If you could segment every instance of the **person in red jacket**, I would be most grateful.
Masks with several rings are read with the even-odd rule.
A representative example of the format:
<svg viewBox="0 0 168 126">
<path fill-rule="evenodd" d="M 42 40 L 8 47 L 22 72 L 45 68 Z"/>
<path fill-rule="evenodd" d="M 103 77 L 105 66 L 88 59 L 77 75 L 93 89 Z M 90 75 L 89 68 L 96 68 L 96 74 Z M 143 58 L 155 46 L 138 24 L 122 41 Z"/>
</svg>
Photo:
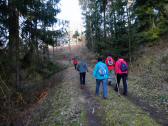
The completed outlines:
<svg viewBox="0 0 168 126">
<path fill-rule="evenodd" d="M 115 66 L 115 60 L 110 56 L 108 56 L 105 61 L 105 62 L 108 67 L 109 72 L 110 71 L 114 70 Z"/>
<path fill-rule="evenodd" d="M 115 61 L 111 56 L 110 54 L 106 59 L 105 62 L 108 67 L 110 77 L 109 75 L 109 78 L 108 80 L 109 86 L 112 82 L 112 78 L 115 77 L 114 71 L 115 67 Z"/>
<path fill-rule="evenodd" d="M 75 58 L 72 58 L 75 69 L 76 70 L 78 69 L 76 68 L 78 63 L 78 62 L 77 58 L 73 57 Z"/>
<path fill-rule="evenodd" d="M 115 90 L 118 91 L 119 86 L 121 78 L 122 78 L 123 82 L 123 89 L 124 87 L 123 95 L 127 95 L 127 83 L 128 69 L 128 65 L 126 61 L 122 58 L 119 58 L 116 62 L 115 67 L 115 71 L 117 78 L 117 83 L 115 87 Z"/>
</svg>

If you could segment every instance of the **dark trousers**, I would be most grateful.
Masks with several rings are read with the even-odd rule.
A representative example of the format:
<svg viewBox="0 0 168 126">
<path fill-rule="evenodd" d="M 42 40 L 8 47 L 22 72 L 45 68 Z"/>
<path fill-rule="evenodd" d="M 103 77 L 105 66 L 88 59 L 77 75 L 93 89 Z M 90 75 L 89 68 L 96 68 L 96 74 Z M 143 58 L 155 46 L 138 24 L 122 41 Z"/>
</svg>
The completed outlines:
<svg viewBox="0 0 168 126">
<path fill-rule="evenodd" d="M 80 73 L 80 84 L 86 85 L 85 84 L 85 80 L 86 72 L 82 72 L 84 73 Z"/>
<path fill-rule="evenodd" d="M 117 74 L 117 83 L 115 87 L 115 90 L 118 91 L 119 86 L 121 78 L 122 78 L 124 91 L 123 92 L 124 95 L 127 95 L 127 76 L 129 75 L 125 74 Z M 117 85 L 118 83 L 118 87 L 117 89 Z"/>
<path fill-rule="evenodd" d="M 77 69 L 77 64 L 74 64 L 75 70 Z"/>
</svg>

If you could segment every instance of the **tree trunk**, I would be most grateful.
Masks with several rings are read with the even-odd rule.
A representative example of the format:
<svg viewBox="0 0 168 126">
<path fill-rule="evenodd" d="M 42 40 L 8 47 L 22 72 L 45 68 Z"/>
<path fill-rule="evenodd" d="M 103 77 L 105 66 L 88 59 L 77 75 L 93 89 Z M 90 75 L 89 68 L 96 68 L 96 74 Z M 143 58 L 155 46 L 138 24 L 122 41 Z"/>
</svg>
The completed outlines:
<svg viewBox="0 0 168 126">
<path fill-rule="evenodd" d="M 11 64 L 12 68 L 14 68 L 16 76 L 16 88 L 18 89 L 20 87 L 20 83 L 19 72 L 20 72 L 19 65 L 19 52 L 20 54 L 19 45 L 20 47 L 19 40 L 19 13 L 12 0 L 10 1 L 9 2 L 9 57 L 11 60 Z"/>
<path fill-rule="evenodd" d="M 103 0 L 103 13 L 104 27 L 104 41 L 106 44 L 106 10 L 107 0 Z"/>
<path fill-rule="evenodd" d="M 54 47 L 54 43 L 53 46 L 53 59 L 54 57 L 54 51 L 55 53 Z"/>
<path fill-rule="evenodd" d="M 106 14 L 105 13 L 106 9 L 104 8 L 103 14 L 104 20 L 104 41 L 106 44 Z"/>
<path fill-rule="evenodd" d="M 116 34 L 117 29 L 116 24 L 116 16 L 114 11 L 114 30 L 115 40 L 119 38 L 117 38 L 117 32 Z"/>
<path fill-rule="evenodd" d="M 128 22 L 128 32 L 129 46 L 129 59 L 130 65 L 132 62 L 131 49 L 131 33 L 130 24 L 131 26 L 130 13 L 129 8 L 127 8 L 127 12 Z"/>
<path fill-rule="evenodd" d="M 114 27 L 114 19 L 112 14 L 109 16 L 111 17 L 110 21 L 111 19 L 110 24 L 110 32 L 111 44 L 111 48 L 113 48 L 113 35 L 114 31 L 113 33 Z"/>
<path fill-rule="evenodd" d="M 92 33 L 92 23 L 90 19 L 90 25 L 89 23 L 90 27 L 90 32 L 91 44 L 92 51 L 94 51 L 94 45 Z"/>
</svg>

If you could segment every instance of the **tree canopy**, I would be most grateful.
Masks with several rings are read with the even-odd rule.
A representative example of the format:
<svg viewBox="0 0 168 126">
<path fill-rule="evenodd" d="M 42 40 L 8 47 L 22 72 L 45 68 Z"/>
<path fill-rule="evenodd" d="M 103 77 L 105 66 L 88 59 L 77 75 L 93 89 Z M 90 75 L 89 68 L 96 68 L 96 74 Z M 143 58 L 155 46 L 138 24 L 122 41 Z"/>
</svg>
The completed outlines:
<svg viewBox="0 0 168 126">
<path fill-rule="evenodd" d="M 134 1 L 130 0 L 112 0 L 110 1 L 106 0 L 100 1 L 102 0 L 94 0 L 96 1 L 88 0 L 79 0 L 85 19 L 85 29 L 86 27 L 85 33 L 87 42 L 87 46 L 94 51 L 104 55 L 110 52 L 114 55 L 126 55 L 131 58 L 131 53 L 135 47 L 136 47 L 140 44 L 154 41 L 160 38 L 161 35 L 167 33 L 168 25 L 167 19 L 168 19 L 167 15 L 168 9 L 167 10 L 168 2 L 165 0 L 160 1 L 146 0 L 138 0 Z"/>
</svg>

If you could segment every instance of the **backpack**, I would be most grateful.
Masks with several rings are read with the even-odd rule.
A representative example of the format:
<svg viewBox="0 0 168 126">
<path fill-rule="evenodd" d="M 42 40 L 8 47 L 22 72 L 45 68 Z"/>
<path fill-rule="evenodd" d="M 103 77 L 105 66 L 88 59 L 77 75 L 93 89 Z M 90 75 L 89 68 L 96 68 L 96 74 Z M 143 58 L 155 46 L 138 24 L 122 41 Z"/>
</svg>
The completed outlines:
<svg viewBox="0 0 168 126">
<path fill-rule="evenodd" d="M 126 72 L 128 69 L 128 67 L 126 63 L 121 62 L 120 70 L 123 72 Z"/>
<path fill-rule="evenodd" d="M 107 71 L 106 70 L 103 66 L 100 66 L 98 72 L 100 76 L 102 76 L 106 75 Z"/>
<path fill-rule="evenodd" d="M 107 61 L 108 65 L 109 66 L 115 65 L 114 64 L 114 63 L 112 59 L 113 58 L 108 58 L 108 63 Z"/>
<path fill-rule="evenodd" d="M 86 70 L 87 68 L 86 64 L 84 63 L 82 64 L 81 65 L 81 69 Z"/>
</svg>

